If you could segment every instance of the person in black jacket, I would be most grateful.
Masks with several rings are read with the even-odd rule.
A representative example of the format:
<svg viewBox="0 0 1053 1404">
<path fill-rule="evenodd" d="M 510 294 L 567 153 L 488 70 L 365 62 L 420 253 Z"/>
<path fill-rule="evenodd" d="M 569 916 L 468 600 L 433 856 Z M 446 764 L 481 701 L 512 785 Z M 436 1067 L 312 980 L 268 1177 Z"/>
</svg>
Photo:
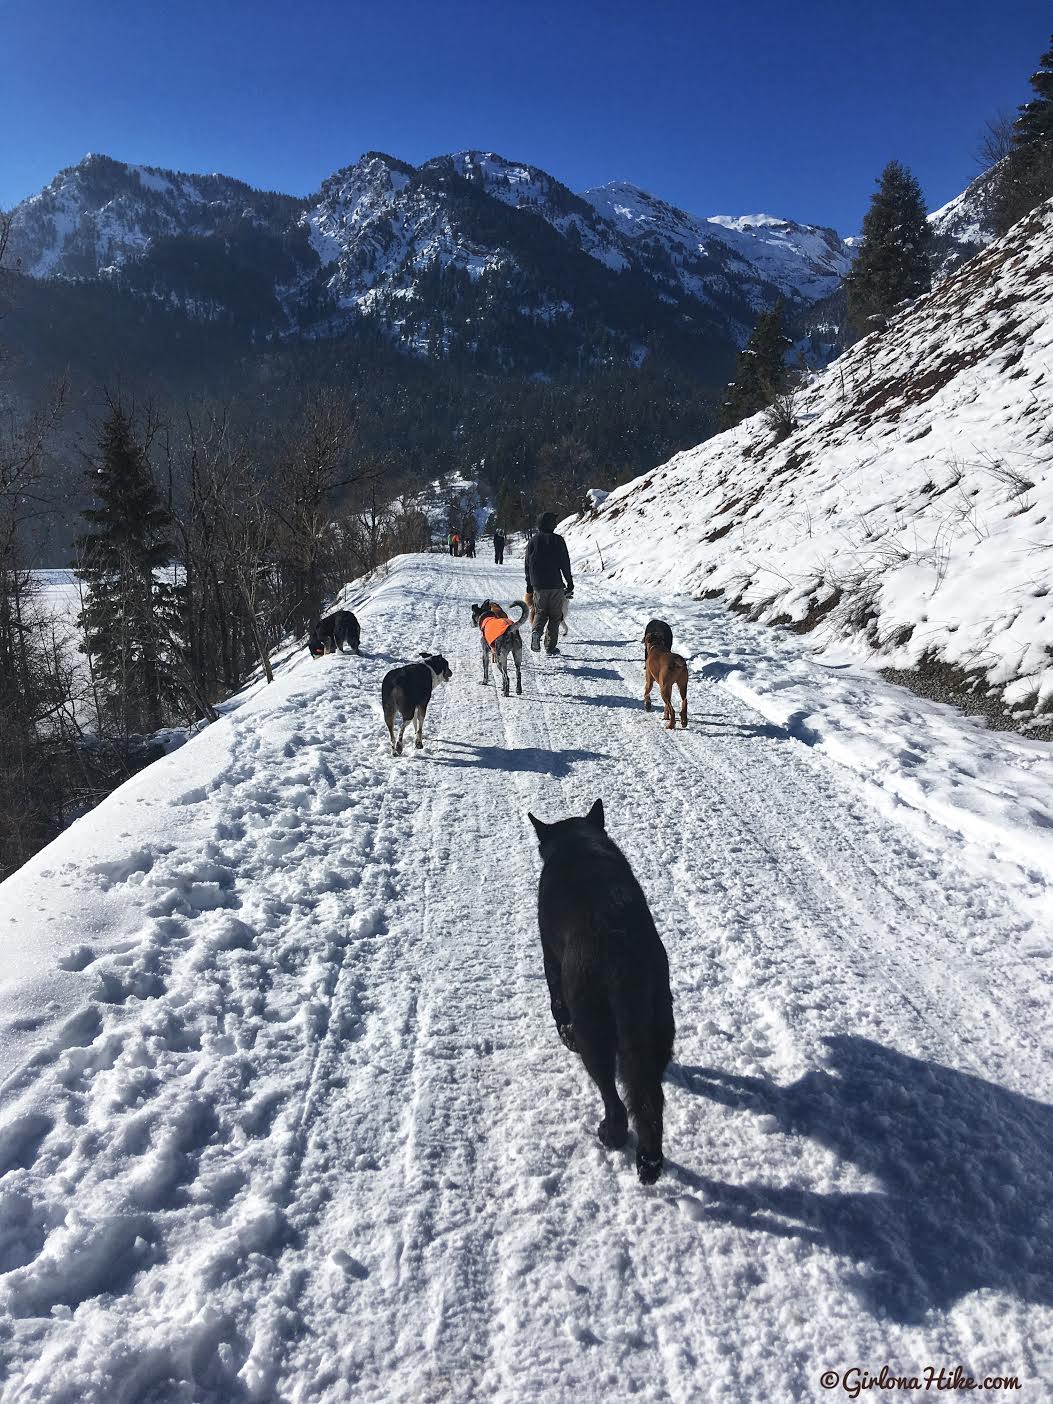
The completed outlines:
<svg viewBox="0 0 1053 1404">
<path fill-rule="evenodd" d="M 528 542 L 524 556 L 527 597 L 533 608 L 531 650 L 540 652 L 542 631 L 545 633 L 545 649 L 548 654 L 558 654 L 558 629 L 563 616 L 564 600 L 573 596 L 573 583 L 568 550 L 564 539 L 555 533 L 556 515 L 548 511 L 539 518 L 537 534 Z"/>
<path fill-rule="evenodd" d="M 494 556 L 495 564 L 502 564 L 506 539 L 502 529 L 498 528 L 494 530 L 493 538 Z"/>
</svg>

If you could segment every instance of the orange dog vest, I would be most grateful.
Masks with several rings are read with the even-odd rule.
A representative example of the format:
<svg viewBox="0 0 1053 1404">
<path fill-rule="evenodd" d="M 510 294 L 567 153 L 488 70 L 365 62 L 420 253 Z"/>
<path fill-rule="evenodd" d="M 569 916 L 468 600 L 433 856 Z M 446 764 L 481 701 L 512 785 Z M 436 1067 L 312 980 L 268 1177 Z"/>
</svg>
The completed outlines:
<svg viewBox="0 0 1053 1404">
<path fill-rule="evenodd" d="M 506 632 L 513 627 L 511 622 L 508 618 L 491 616 L 487 616 L 481 622 L 480 627 L 485 641 L 492 650 Z"/>
</svg>

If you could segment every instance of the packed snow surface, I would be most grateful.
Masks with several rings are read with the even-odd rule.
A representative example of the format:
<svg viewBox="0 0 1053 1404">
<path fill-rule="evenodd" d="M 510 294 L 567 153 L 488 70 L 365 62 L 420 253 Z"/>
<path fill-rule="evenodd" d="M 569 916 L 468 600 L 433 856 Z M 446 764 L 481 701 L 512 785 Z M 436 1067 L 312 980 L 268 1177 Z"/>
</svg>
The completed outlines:
<svg viewBox="0 0 1053 1404">
<path fill-rule="evenodd" d="M 5 1404 L 51 1401 L 612 1401 L 818 1399 L 824 1370 L 962 1368 L 974 1376 L 1017 1375 L 1029 1401 L 1053 1381 L 1053 1265 L 1050 873 L 1036 829 L 1006 806 L 991 834 L 934 818 L 918 797 L 977 745 L 980 730 L 850 668 L 841 672 L 828 721 L 806 647 L 706 604 L 581 576 L 560 658 L 526 655 L 522 699 L 483 686 L 470 602 L 519 594 L 521 565 L 408 556 L 345 598 L 362 620 L 365 656 L 292 657 L 271 686 L 249 690 L 193 742 L 135 777 L 0 887 L 4 958 L 0 996 L 0 1376 Z M 667 1081 L 666 1175 L 651 1189 L 638 1185 L 631 1150 L 610 1154 L 594 1138 L 600 1100 L 552 1027 L 534 916 L 538 860 L 526 810 L 548 819 L 584 812 L 597 795 L 646 892 L 669 953 L 678 1033 Z M 425 750 L 392 759 L 379 715 L 379 680 L 393 664 L 438 647 L 455 671 L 427 714 Z M 669 620 L 692 670 L 689 730 L 672 735 L 640 708 L 642 625 L 654 614 Z M 1027 743 L 987 736 L 977 777 L 957 776 L 985 814 L 1026 776 Z M 765 719 L 780 681 L 805 698 L 813 721 Z M 841 763 L 875 747 L 892 758 L 874 766 Z"/>
<path fill-rule="evenodd" d="M 612 492 L 596 513 L 567 530 L 572 552 L 623 582 L 721 595 L 765 620 L 822 625 L 819 638 L 843 642 L 895 669 L 945 663 L 1000 695 L 1021 720 L 1049 719 L 1053 701 L 1053 201 L 1049 202 L 895 319 L 888 328 L 857 343 L 796 397 L 794 433 L 781 440 L 763 412 Z"/>
</svg>

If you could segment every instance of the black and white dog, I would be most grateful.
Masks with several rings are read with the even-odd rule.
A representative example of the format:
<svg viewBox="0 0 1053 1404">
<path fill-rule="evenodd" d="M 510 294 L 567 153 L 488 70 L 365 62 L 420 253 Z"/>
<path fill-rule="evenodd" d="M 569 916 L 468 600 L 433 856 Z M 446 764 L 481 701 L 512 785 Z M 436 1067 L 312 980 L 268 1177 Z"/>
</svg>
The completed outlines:
<svg viewBox="0 0 1053 1404">
<path fill-rule="evenodd" d="M 345 644 L 349 645 L 354 653 L 359 654 L 361 632 L 358 620 L 352 612 L 345 610 L 338 610 L 320 620 L 311 628 L 308 639 L 308 647 L 313 657 L 319 657 L 338 650 L 343 652 Z"/>
<path fill-rule="evenodd" d="M 424 661 L 399 667 L 388 672 L 382 682 L 382 704 L 384 717 L 391 739 L 393 756 L 402 754 L 404 733 L 411 719 L 415 722 L 415 747 L 420 750 L 423 746 L 423 724 L 434 688 L 452 678 L 452 671 L 442 655 L 422 655 Z M 401 714 L 402 723 L 397 739 L 394 730 L 395 713 Z"/>
<path fill-rule="evenodd" d="M 619 847 L 606 835 L 602 802 L 597 800 L 587 816 L 547 824 L 528 814 L 537 834 L 543 863 L 538 896 L 538 918 L 552 1013 L 561 1042 L 579 1055 L 603 1098 L 604 1116 L 596 1131 L 601 1143 L 614 1149 L 626 1144 L 629 1118 L 616 1086 L 616 1073 L 624 1085 L 637 1137 L 636 1167 L 640 1181 L 646 1184 L 656 1181 L 663 1167 L 663 1073 L 671 1057 L 675 1032 L 667 956 L 643 893 Z"/>
<path fill-rule="evenodd" d="M 480 630 L 482 646 L 483 686 L 489 682 L 489 666 L 492 659 L 503 678 L 502 692 L 507 697 L 510 692 L 508 661 L 510 655 L 515 666 L 517 695 L 522 695 L 521 668 L 523 646 L 519 628 L 527 613 L 527 605 L 519 600 L 513 604 L 520 611 L 518 619 L 512 620 L 500 605 L 486 599 L 480 604 L 472 604 L 472 622 Z"/>
</svg>

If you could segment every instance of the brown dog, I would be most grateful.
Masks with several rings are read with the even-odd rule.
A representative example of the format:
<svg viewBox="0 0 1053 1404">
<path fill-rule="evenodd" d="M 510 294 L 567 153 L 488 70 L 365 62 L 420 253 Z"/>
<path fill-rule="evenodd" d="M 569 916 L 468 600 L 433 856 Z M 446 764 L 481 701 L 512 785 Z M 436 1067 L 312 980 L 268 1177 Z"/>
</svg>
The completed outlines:
<svg viewBox="0 0 1053 1404">
<path fill-rule="evenodd" d="M 672 689 L 675 684 L 679 688 L 681 703 L 680 718 L 682 727 L 687 727 L 687 702 L 688 670 L 686 661 L 682 656 L 649 641 L 645 647 L 645 689 L 643 698 L 645 710 L 651 711 L 651 693 L 653 685 L 657 682 L 664 707 L 664 719 L 669 729 L 675 729 L 676 720 L 672 699 Z"/>
</svg>

